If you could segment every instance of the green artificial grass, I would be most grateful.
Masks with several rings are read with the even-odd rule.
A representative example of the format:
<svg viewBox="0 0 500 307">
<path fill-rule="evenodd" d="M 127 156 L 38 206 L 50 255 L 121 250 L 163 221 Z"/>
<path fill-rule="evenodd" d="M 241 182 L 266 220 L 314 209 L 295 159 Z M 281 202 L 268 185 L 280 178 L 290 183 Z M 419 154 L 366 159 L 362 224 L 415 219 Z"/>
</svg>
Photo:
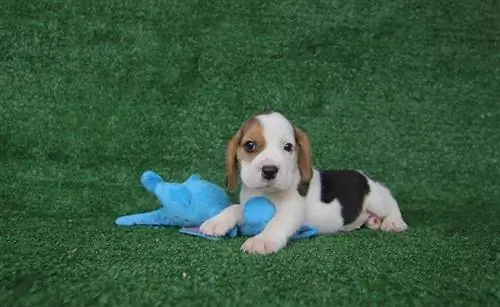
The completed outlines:
<svg viewBox="0 0 500 307">
<path fill-rule="evenodd" d="M 5 0 L 0 6 L 0 300 L 4 306 L 299 306 L 375 306 L 457 306 L 496 305 L 500 299 L 500 107 L 500 6 L 497 1 L 370 0 L 358 1 L 173 1 L 115 0 L 91 1 Z M 224 155 L 226 142 L 247 117 L 264 109 L 279 109 L 310 134 L 316 167 L 364 169 L 393 189 L 411 229 L 404 235 L 363 230 L 293 243 L 274 257 L 248 256 L 239 251 L 243 238 L 215 242 L 178 234 L 175 229 L 117 228 L 113 221 L 121 215 L 155 209 L 159 203 L 139 185 L 139 175 L 150 168 L 171 180 L 182 181 L 195 172 L 220 185 L 225 182 Z"/>
</svg>

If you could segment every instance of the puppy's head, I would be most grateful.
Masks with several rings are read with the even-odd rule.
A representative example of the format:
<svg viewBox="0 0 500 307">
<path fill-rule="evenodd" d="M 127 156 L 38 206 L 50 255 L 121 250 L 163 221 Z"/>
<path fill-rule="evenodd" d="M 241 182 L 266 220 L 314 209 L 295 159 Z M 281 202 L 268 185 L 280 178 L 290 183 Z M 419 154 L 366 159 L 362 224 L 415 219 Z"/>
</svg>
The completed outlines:
<svg viewBox="0 0 500 307">
<path fill-rule="evenodd" d="M 256 115 L 243 124 L 230 141 L 227 148 L 227 188 L 231 191 L 237 187 L 238 171 L 244 185 L 252 189 L 262 190 L 266 192 L 282 191 L 291 188 L 295 181 L 295 175 L 298 171 L 302 181 L 308 181 L 312 178 L 311 149 L 310 144 L 306 133 L 293 125 L 282 114 L 275 112 L 269 112 Z"/>
</svg>

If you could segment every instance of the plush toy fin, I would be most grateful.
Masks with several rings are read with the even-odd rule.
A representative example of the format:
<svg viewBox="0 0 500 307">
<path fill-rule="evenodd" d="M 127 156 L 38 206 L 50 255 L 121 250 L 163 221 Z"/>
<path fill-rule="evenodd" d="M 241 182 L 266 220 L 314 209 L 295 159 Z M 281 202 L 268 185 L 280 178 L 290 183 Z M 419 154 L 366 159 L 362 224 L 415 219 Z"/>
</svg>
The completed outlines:
<svg viewBox="0 0 500 307">
<path fill-rule="evenodd" d="M 179 233 L 196 236 L 207 239 L 212 240 L 218 240 L 222 238 L 220 237 L 212 236 L 201 233 L 199 227 L 184 227 L 179 230 Z"/>
<path fill-rule="evenodd" d="M 190 176 L 185 182 L 186 183 L 192 182 L 193 181 L 197 181 L 201 180 L 201 176 L 197 174 L 194 174 Z"/>
<path fill-rule="evenodd" d="M 174 226 L 176 225 L 174 221 L 171 221 L 165 218 L 163 213 L 159 210 L 149 212 L 127 215 L 118 218 L 115 223 L 120 226 L 148 225 L 155 226 Z"/>
<path fill-rule="evenodd" d="M 207 239 L 212 240 L 218 240 L 223 238 L 226 237 L 234 238 L 234 237 L 238 236 L 238 231 L 237 227 L 235 227 L 228 232 L 225 236 L 220 237 L 212 236 L 201 233 L 200 229 L 197 225 L 197 227 L 184 227 L 179 230 L 180 233 L 190 235 L 196 236 Z"/>
</svg>

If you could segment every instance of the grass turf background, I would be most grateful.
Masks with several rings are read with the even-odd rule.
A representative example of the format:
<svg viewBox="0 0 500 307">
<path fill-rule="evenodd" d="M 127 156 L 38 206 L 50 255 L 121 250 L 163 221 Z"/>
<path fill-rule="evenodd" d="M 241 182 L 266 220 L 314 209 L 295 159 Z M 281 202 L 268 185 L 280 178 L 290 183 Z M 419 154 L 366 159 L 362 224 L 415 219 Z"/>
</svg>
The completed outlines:
<svg viewBox="0 0 500 307">
<path fill-rule="evenodd" d="M 118 305 L 122 306 L 209 305 L 215 306 L 273 304 L 288 306 L 301 304 L 346 306 L 357 304 L 462 305 L 491 304 L 500 299 L 499 283 L 500 243 L 499 233 L 500 161 L 500 5 L 495 1 L 370 1 L 215 1 L 30 1 L 2 1 L 0 12 L 0 189 L 1 204 L 0 243 L 0 300 L 7 305 Z M 281 110 L 297 124 L 309 131 L 317 167 L 362 168 L 392 187 L 411 229 L 403 235 L 364 231 L 298 242 L 272 257 L 251 257 L 238 251 L 243 239 L 213 242 L 177 234 L 175 229 L 123 229 L 113 226 L 116 216 L 156 208 L 158 202 L 139 185 L 140 172 L 153 168 L 169 179 L 181 181 L 194 172 L 223 185 L 225 143 L 242 121 L 256 111 L 270 108 Z"/>
</svg>

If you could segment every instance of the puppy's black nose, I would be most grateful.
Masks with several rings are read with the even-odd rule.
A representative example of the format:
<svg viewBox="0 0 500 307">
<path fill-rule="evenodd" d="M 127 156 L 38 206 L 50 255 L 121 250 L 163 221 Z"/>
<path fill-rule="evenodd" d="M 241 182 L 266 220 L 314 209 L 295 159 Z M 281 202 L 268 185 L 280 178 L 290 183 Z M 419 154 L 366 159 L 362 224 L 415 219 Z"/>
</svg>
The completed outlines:
<svg viewBox="0 0 500 307">
<path fill-rule="evenodd" d="M 275 178 L 277 174 L 279 169 L 276 166 L 272 165 L 267 165 L 262 167 L 262 177 L 267 180 L 271 180 Z"/>
</svg>

